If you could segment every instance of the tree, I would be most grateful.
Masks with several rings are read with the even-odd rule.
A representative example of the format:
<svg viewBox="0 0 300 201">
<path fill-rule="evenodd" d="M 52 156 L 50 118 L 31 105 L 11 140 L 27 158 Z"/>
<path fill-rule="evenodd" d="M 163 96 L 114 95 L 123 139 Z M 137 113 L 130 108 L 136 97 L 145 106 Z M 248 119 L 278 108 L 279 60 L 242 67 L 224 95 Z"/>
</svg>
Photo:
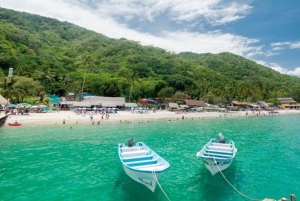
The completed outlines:
<svg viewBox="0 0 300 201">
<path fill-rule="evenodd" d="M 84 64 L 85 69 L 84 73 L 82 86 L 81 93 L 85 92 L 84 91 L 85 81 L 86 77 L 86 73 L 88 69 L 94 62 L 92 57 L 91 54 L 87 53 L 85 53 L 81 58 L 81 62 L 85 63 Z"/>
<path fill-rule="evenodd" d="M 171 87 L 164 87 L 166 88 L 162 88 L 157 94 L 158 97 L 161 98 L 169 98 L 173 96 L 174 89 Z"/>
<path fill-rule="evenodd" d="M 8 78 L 4 77 L 6 78 L 3 78 L 3 82 L 1 84 L 0 91 L 2 95 L 3 93 L 4 98 L 8 99 L 6 100 L 11 100 L 11 102 L 15 102 L 17 103 L 23 101 L 26 95 L 26 92 L 24 90 L 14 87 L 14 84 L 16 80 L 13 77 L 12 79 Z"/>
<path fill-rule="evenodd" d="M 129 74 L 128 79 L 128 80 L 131 84 L 129 98 L 129 102 L 131 101 L 131 97 L 133 88 L 136 82 L 139 82 L 139 76 L 138 72 L 136 72 L 133 71 Z"/>
</svg>

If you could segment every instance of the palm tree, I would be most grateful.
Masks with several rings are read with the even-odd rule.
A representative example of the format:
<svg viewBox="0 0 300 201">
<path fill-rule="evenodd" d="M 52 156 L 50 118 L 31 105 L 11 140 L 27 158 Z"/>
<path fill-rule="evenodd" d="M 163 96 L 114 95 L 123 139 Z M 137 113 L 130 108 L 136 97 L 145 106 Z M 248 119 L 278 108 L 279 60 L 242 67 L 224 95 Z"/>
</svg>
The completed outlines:
<svg viewBox="0 0 300 201">
<path fill-rule="evenodd" d="M 139 76 L 138 72 L 132 72 L 128 77 L 130 82 L 131 82 L 130 92 L 129 99 L 129 103 L 131 98 L 132 92 L 132 90 L 135 84 L 135 82 L 139 82 Z"/>
<path fill-rule="evenodd" d="M 42 65 L 40 70 L 36 70 L 34 74 L 32 75 L 35 77 L 39 80 L 44 84 L 44 86 L 48 84 L 48 83 L 52 81 L 55 75 L 55 73 L 51 70 L 50 66 L 46 65 Z"/>
<path fill-rule="evenodd" d="M 94 62 L 94 60 L 91 54 L 87 52 L 85 52 L 82 56 L 78 57 L 79 61 L 78 60 L 77 64 L 84 66 L 84 71 L 83 80 L 81 88 L 81 93 L 85 92 L 84 91 L 84 88 L 86 80 L 86 74 L 88 69 Z"/>
<path fill-rule="evenodd" d="M 15 88 L 13 84 L 14 84 L 14 81 L 15 80 L 4 77 L 6 78 L 3 78 L 3 81 L 0 85 L 1 85 L 0 90 L 1 94 L 3 94 L 3 97 L 7 99 L 16 100 L 18 102 L 22 102 L 26 95 L 26 92 L 24 90 L 17 88 Z"/>
</svg>

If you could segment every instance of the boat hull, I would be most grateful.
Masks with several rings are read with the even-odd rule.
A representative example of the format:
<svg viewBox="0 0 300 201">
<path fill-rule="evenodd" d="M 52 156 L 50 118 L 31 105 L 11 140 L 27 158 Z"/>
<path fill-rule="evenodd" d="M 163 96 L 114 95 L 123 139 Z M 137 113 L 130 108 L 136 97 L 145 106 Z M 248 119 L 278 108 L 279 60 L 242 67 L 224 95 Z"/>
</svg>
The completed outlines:
<svg viewBox="0 0 300 201">
<path fill-rule="evenodd" d="M 161 174 L 162 173 L 150 172 L 143 172 L 135 171 L 131 169 L 130 169 L 124 165 L 123 164 L 123 168 L 126 174 L 132 179 L 139 183 L 144 185 L 145 186 L 153 192 L 155 191 L 157 184 L 157 180 L 160 178 Z"/>
<path fill-rule="evenodd" d="M 10 115 L 6 115 L 0 118 L 0 126 L 1 128 L 4 124 L 5 126 L 6 121 L 9 116 Z"/>
<path fill-rule="evenodd" d="M 139 183 L 145 186 L 153 192 L 154 192 L 158 181 L 161 176 L 169 167 L 169 163 L 152 150 L 142 142 L 138 142 L 135 146 L 131 146 L 129 147 L 124 144 L 119 144 L 119 156 L 122 163 L 123 168 L 125 172 L 130 178 Z"/>
<path fill-rule="evenodd" d="M 217 174 L 217 173 L 226 169 L 230 166 L 234 158 L 237 151 L 237 149 L 236 149 L 233 141 L 229 141 L 226 143 L 221 143 L 214 139 L 211 139 L 197 154 L 196 156 L 202 160 L 204 162 L 205 166 L 211 173 L 213 175 Z"/>
<path fill-rule="evenodd" d="M 17 123 L 8 123 L 10 127 L 11 126 L 21 126 L 23 124 Z"/>
<path fill-rule="evenodd" d="M 204 163 L 206 167 L 211 173 L 213 175 L 214 175 L 220 171 L 222 171 L 228 168 L 231 164 L 233 160 L 230 160 L 218 162 L 213 160 L 205 160 Z"/>
</svg>

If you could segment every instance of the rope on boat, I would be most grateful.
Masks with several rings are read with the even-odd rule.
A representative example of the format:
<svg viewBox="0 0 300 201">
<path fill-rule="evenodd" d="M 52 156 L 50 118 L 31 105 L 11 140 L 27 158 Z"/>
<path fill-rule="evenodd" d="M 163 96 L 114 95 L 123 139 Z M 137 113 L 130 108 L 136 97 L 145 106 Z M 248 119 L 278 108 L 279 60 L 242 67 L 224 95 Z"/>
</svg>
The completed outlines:
<svg viewBox="0 0 300 201">
<path fill-rule="evenodd" d="M 152 173 L 153 177 L 156 181 L 162 191 L 168 200 L 171 201 L 170 199 L 165 192 L 161 186 L 157 178 L 155 171 L 153 169 Z"/>
<path fill-rule="evenodd" d="M 248 199 L 257 201 L 261 201 L 264 199 L 257 199 L 249 197 L 242 193 L 235 187 L 229 182 L 222 172 L 217 163 L 214 157 L 212 156 L 213 159 L 221 174 L 228 184 L 237 192 L 242 196 Z"/>
</svg>

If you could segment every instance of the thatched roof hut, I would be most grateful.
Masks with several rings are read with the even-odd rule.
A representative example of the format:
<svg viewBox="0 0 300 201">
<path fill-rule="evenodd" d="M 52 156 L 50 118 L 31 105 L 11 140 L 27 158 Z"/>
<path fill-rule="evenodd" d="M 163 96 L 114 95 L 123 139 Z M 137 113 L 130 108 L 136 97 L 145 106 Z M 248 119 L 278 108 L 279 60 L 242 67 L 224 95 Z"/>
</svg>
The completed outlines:
<svg viewBox="0 0 300 201">
<path fill-rule="evenodd" d="M 85 97 L 84 100 L 88 102 L 88 100 L 91 104 L 92 105 L 104 107 L 115 107 L 120 106 L 118 107 L 123 107 L 126 102 L 124 97 L 112 97 L 94 96 L 88 96 L 90 97 Z"/>
<path fill-rule="evenodd" d="M 125 102 L 124 107 L 129 108 L 135 108 L 139 106 L 135 103 L 126 103 Z"/>
<path fill-rule="evenodd" d="M 169 103 L 168 106 L 170 109 L 178 109 L 179 107 L 180 106 L 176 103 Z"/>
<path fill-rule="evenodd" d="M 73 107 L 91 107 L 91 106 L 90 102 L 82 102 L 74 101 L 73 103 Z"/>
<path fill-rule="evenodd" d="M 270 106 L 268 104 L 263 101 L 259 101 L 257 104 L 258 105 L 262 108 L 267 108 Z"/>
<path fill-rule="evenodd" d="M 184 101 L 186 104 L 187 105 L 190 107 L 205 107 L 206 105 L 204 101 L 200 101 L 196 100 L 185 99 Z"/>
<path fill-rule="evenodd" d="M 278 100 L 279 100 L 281 104 L 297 104 L 297 102 L 291 98 L 278 98 Z"/>
<path fill-rule="evenodd" d="M 248 106 L 250 104 L 252 104 L 248 102 L 244 102 L 232 101 L 232 106 Z"/>
</svg>

